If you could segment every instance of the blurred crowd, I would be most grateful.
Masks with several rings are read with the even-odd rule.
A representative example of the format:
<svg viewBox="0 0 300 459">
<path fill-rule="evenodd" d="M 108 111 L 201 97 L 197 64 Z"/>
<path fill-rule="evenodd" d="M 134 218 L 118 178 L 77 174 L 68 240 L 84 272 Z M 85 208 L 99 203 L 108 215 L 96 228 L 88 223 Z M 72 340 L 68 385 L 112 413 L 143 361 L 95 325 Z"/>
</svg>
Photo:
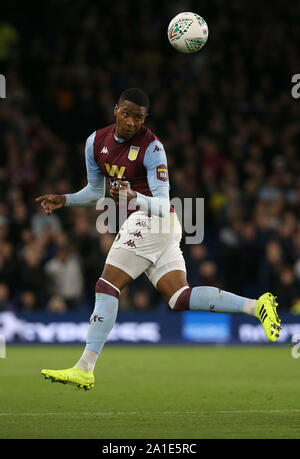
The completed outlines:
<svg viewBox="0 0 300 459">
<path fill-rule="evenodd" d="M 7 82 L 7 98 L 0 101 L 0 310 L 32 311 L 40 309 L 58 313 L 85 308 L 92 309 L 95 283 L 100 275 L 114 235 L 97 233 L 96 222 L 99 212 L 94 208 L 64 208 L 47 217 L 34 199 L 45 193 L 69 193 L 77 191 L 86 185 L 84 146 L 86 138 L 95 130 L 113 122 L 113 108 L 121 91 L 128 87 L 140 87 L 149 93 L 152 103 L 147 124 L 164 144 L 168 158 L 172 197 L 203 197 L 205 201 L 205 226 L 203 243 L 195 245 L 182 244 L 190 285 L 213 285 L 254 299 L 267 290 L 277 295 L 281 310 L 300 313 L 300 122 L 300 101 L 291 97 L 291 76 L 299 72 L 300 2 L 288 3 L 276 0 L 271 3 L 212 0 L 202 2 L 200 12 L 198 2 L 134 1 L 111 2 L 107 1 L 55 0 L 43 2 L 31 13 L 12 0 L 0 23 L 0 73 L 5 74 Z M 180 11 L 195 11 L 207 20 L 210 33 L 207 45 L 195 55 L 180 54 L 169 46 L 166 33 L 169 20 Z M 124 310 L 148 310 L 166 306 L 144 275 L 121 293 L 120 308 Z"/>
</svg>

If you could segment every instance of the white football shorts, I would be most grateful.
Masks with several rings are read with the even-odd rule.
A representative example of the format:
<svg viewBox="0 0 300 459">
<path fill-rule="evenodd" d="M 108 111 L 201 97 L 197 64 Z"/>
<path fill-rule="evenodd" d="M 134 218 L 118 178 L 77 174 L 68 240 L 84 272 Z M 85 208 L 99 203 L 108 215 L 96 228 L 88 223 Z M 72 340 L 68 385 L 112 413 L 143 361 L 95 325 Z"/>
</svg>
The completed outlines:
<svg viewBox="0 0 300 459">
<path fill-rule="evenodd" d="M 160 278 L 170 271 L 179 270 L 186 272 L 185 261 L 180 247 L 180 243 L 182 236 L 182 229 L 176 212 L 170 212 L 167 217 L 150 216 L 146 211 L 137 211 L 130 215 L 121 228 L 115 239 L 107 256 L 106 263 L 115 266 L 124 271 L 134 279 L 135 279 L 144 272 L 155 287 Z"/>
</svg>

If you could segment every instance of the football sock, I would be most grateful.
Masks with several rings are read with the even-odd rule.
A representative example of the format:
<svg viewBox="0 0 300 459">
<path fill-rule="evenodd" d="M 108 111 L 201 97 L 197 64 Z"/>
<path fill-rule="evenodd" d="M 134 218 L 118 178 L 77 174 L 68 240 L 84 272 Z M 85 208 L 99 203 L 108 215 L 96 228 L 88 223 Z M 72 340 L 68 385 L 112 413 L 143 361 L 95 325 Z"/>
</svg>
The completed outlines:
<svg viewBox="0 0 300 459">
<path fill-rule="evenodd" d="M 196 287 L 192 289 L 190 300 L 190 309 L 195 310 L 199 309 L 220 312 L 239 313 L 244 312 L 244 306 L 246 298 L 242 297 L 226 291 L 224 291 L 215 287 L 206 287 Z"/>
<path fill-rule="evenodd" d="M 119 290 L 111 284 L 100 278 L 96 285 L 96 294 L 95 307 L 90 319 L 85 349 L 80 359 L 76 364 L 76 367 L 86 371 L 93 371 L 97 360 L 100 354 L 109 334 L 112 329 L 116 319 L 118 310 L 118 304 Z"/>
<path fill-rule="evenodd" d="M 172 309 L 177 310 L 196 310 L 211 311 L 223 313 L 246 313 L 251 315 L 255 315 L 256 300 L 253 300 L 233 294 L 215 287 L 205 286 L 191 288 L 184 287 L 174 294 L 170 300 L 169 303 Z"/>
<path fill-rule="evenodd" d="M 91 351 L 86 348 L 85 349 L 80 359 L 76 364 L 75 366 L 80 369 L 89 372 L 93 371 L 97 360 L 99 356 L 98 352 Z"/>
<path fill-rule="evenodd" d="M 256 306 L 257 300 L 253 299 L 249 299 L 247 298 L 244 304 L 243 311 L 245 313 L 249 315 L 255 316 L 256 318 Z"/>
</svg>

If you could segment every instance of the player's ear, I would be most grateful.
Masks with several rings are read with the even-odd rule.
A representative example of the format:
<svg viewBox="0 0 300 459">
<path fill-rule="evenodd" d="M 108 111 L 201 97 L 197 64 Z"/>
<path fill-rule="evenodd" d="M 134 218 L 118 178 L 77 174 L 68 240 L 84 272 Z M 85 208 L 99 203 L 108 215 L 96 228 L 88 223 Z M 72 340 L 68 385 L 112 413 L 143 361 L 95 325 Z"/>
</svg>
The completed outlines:
<svg viewBox="0 0 300 459">
<path fill-rule="evenodd" d="M 118 109 L 119 108 L 117 104 L 116 104 L 114 108 L 114 115 L 116 118 Z"/>
</svg>

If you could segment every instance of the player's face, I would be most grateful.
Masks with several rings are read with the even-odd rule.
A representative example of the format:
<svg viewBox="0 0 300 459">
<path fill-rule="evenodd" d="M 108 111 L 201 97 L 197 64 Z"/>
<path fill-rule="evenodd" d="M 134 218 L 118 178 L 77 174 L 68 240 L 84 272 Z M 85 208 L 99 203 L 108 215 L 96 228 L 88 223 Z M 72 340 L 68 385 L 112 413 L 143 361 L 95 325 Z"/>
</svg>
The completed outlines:
<svg viewBox="0 0 300 459">
<path fill-rule="evenodd" d="M 116 127 L 115 132 L 116 136 L 128 140 L 136 134 L 144 122 L 147 115 L 147 111 L 145 107 L 137 105 L 132 102 L 126 100 L 115 106 L 114 113 L 116 120 Z"/>
</svg>

